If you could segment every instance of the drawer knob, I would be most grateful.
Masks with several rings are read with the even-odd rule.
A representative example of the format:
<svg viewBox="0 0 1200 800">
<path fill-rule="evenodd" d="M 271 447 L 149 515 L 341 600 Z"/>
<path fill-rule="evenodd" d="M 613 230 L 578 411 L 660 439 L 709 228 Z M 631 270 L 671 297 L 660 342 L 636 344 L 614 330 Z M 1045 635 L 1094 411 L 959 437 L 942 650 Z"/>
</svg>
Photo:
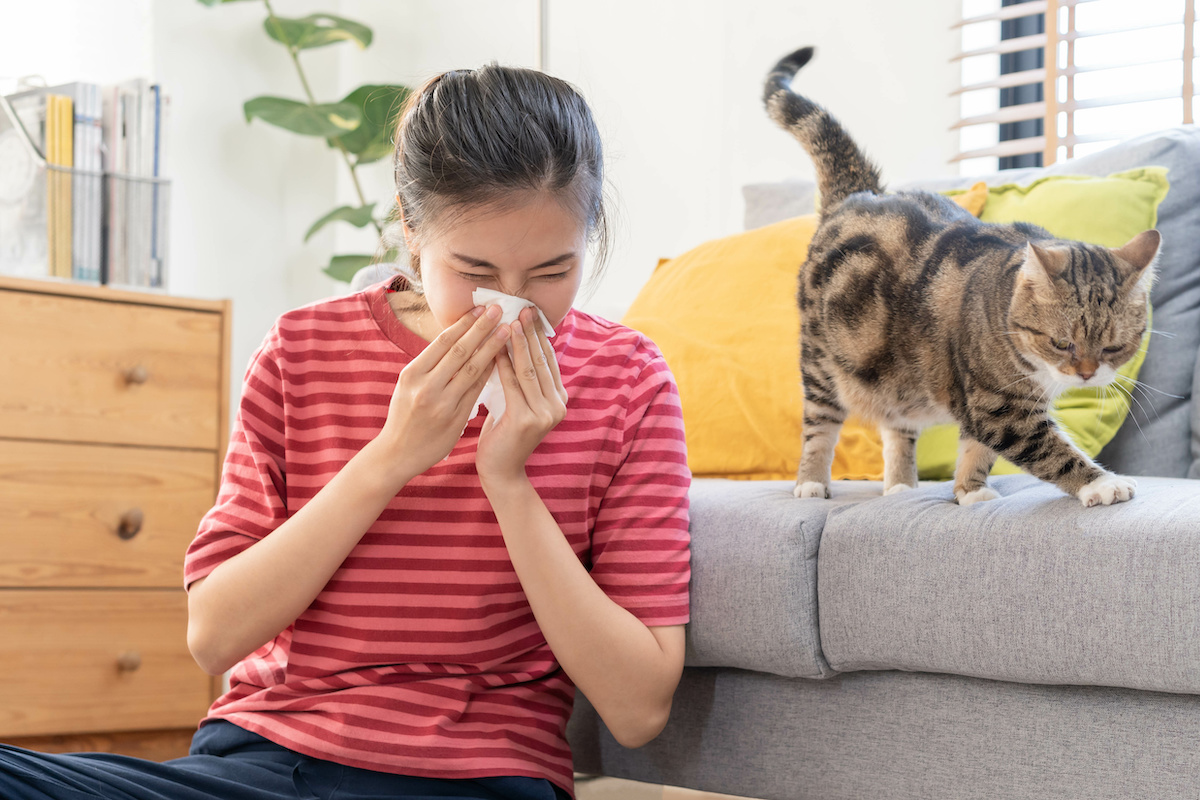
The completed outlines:
<svg viewBox="0 0 1200 800">
<path fill-rule="evenodd" d="M 127 651 L 119 656 L 117 662 L 117 667 L 120 672 L 125 673 L 130 673 L 139 669 L 142 663 L 141 655 L 136 651 Z"/>
<path fill-rule="evenodd" d="M 141 530 L 144 520 L 144 512 L 139 508 L 133 508 L 123 514 L 120 520 L 117 533 L 122 540 L 129 540 L 136 536 Z"/>
<path fill-rule="evenodd" d="M 149 372 L 144 366 L 140 364 L 126 371 L 125 376 L 126 383 L 130 385 L 138 385 L 145 384 L 149 378 Z"/>
</svg>

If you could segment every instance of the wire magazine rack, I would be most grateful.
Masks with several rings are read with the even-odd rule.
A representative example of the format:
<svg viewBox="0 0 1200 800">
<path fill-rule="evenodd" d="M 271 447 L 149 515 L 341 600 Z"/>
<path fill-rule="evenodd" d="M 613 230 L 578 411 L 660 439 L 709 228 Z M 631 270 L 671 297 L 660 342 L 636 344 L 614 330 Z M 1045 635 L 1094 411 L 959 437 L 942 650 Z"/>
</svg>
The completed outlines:
<svg viewBox="0 0 1200 800">
<path fill-rule="evenodd" d="M 0 274 L 34 278 L 56 278 L 141 289 L 167 290 L 168 276 L 170 181 L 162 178 L 81 169 L 49 163 L 12 105 L 0 94 Z"/>
</svg>

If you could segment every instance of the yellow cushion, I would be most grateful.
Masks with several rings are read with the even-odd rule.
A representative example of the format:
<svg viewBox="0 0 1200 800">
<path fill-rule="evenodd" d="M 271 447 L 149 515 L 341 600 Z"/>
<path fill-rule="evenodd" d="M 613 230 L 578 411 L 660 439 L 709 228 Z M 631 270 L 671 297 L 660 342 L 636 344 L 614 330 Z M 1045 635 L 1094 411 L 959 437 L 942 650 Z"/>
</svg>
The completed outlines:
<svg viewBox="0 0 1200 800">
<path fill-rule="evenodd" d="M 650 336 L 662 351 L 679 384 L 691 470 L 696 476 L 742 479 L 795 479 L 802 443 L 802 395 L 799 366 L 799 317 L 796 300 L 798 274 L 818 222 L 813 214 L 705 243 L 674 259 L 662 261 L 621 322 Z M 833 478 L 876 480 L 882 479 L 882 445 L 877 430 L 852 418 L 843 428 L 835 454 Z M 987 185 L 980 183 L 953 199 L 978 215 L 987 199 Z"/>
<path fill-rule="evenodd" d="M 964 190 L 953 190 L 946 193 L 949 197 L 975 217 L 981 217 L 989 200 L 989 188 L 985 182 L 977 182 L 968 189 Z"/>
</svg>

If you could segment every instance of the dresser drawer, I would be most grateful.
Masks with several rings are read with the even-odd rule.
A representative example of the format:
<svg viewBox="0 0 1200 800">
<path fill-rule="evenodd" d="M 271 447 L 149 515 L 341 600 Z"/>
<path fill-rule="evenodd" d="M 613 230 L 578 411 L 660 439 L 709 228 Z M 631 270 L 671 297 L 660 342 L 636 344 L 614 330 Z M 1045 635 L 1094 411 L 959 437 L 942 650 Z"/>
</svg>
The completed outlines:
<svg viewBox="0 0 1200 800">
<path fill-rule="evenodd" d="M 222 314 L 192 310 L 0 289 L 0 437 L 220 449 L 218 436 L 222 365 Z"/>
<path fill-rule="evenodd" d="M 0 691 L 0 738 L 53 734 L 156 729 L 195 726 L 207 711 L 212 697 L 213 679 L 197 667 L 186 648 L 186 596 L 182 590 L 131 591 L 36 591 L 0 590 L 0 662 L 4 665 Z"/>
<path fill-rule="evenodd" d="M 211 508 L 216 492 L 217 456 L 214 452 L 0 440 L 0 587 L 71 587 L 182 588 L 184 555 L 202 516 Z"/>
</svg>

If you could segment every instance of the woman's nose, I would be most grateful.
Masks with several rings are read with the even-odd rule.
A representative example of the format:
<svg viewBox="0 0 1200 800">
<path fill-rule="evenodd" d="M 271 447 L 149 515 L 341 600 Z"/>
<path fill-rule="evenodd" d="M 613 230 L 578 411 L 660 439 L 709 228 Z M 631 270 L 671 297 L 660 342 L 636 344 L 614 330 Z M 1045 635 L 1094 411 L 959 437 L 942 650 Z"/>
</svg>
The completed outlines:
<svg viewBox="0 0 1200 800">
<path fill-rule="evenodd" d="M 511 296 L 520 297 L 526 300 L 521 293 L 525 288 L 523 284 L 511 288 L 507 286 L 502 282 L 498 280 L 499 290 L 503 293 Z"/>
</svg>

